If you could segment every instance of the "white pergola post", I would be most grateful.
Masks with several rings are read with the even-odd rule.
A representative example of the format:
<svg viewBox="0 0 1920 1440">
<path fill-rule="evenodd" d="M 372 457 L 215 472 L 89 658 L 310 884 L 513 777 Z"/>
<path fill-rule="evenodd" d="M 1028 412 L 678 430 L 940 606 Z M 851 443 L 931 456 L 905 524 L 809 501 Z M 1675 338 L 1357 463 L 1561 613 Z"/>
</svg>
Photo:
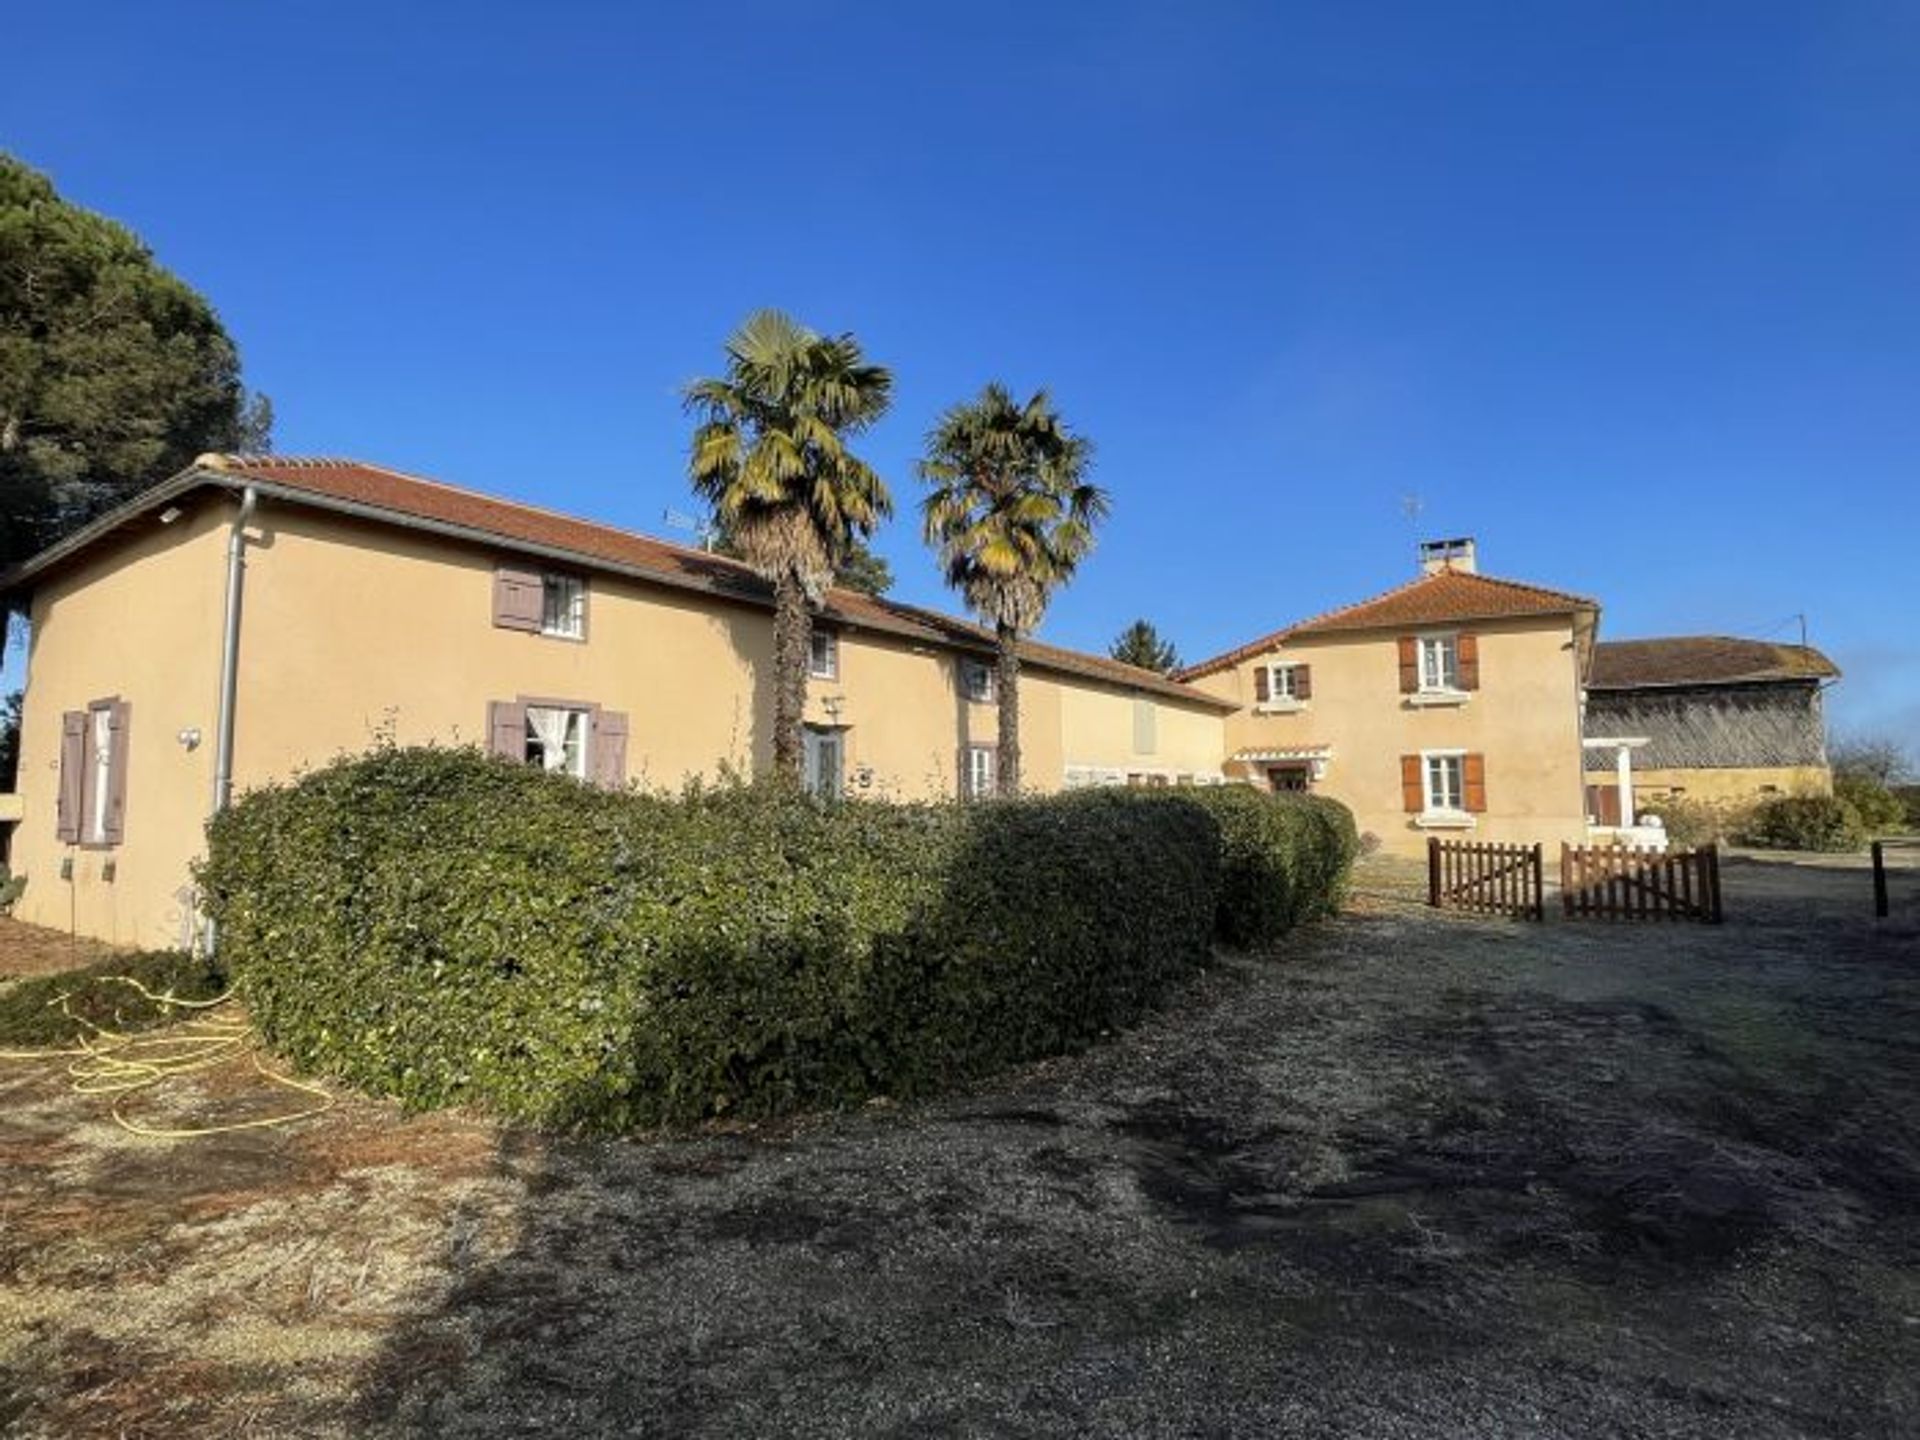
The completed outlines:
<svg viewBox="0 0 1920 1440">
<path fill-rule="evenodd" d="M 1631 828 L 1636 824 L 1631 775 L 1631 748 L 1625 743 L 1616 746 L 1616 776 L 1621 828 Z"/>
</svg>

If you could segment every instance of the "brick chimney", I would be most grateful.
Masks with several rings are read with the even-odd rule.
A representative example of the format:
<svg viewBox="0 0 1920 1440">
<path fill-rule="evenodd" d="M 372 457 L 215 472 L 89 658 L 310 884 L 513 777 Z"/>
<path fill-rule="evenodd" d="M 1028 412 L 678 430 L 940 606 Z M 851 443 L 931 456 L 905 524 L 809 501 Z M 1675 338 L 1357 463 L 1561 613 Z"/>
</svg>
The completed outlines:
<svg viewBox="0 0 1920 1440">
<path fill-rule="evenodd" d="M 1430 575 L 1449 569 L 1464 573 L 1477 573 L 1477 550 L 1475 541 L 1471 536 L 1420 542 L 1419 559 L 1422 573 Z"/>
</svg>

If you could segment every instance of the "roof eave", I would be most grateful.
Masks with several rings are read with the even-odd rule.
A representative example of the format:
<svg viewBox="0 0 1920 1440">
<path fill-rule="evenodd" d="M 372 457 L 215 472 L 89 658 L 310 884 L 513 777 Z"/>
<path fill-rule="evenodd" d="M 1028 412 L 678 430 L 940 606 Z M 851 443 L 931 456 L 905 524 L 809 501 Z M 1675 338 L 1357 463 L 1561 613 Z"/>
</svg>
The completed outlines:
<svg viewBox="0 0 1920 1440">
<path fill-rule="evenodd" d="M 251 489 L 264 498 L 499 549 L 758 607 L 771 606 L 771 594 L 550 545 L 257 478 L 245 472 L 194 465 L 144 492 L 0 575 L 0 596 L 10 596 L 135 519 L 205 486 L 236 492 Z M 991 640 L 928 633 L 929 626 L 831 609 L 837 624 L 989 657 L 994 653 Z M 1022 663 L 1032 668 L 1217 709 L 1236 709 L 1231 703 L 1170 681 L 1162 684 L 1105 675 L 1044 659 L 1023 657 Z"/>
</svg>

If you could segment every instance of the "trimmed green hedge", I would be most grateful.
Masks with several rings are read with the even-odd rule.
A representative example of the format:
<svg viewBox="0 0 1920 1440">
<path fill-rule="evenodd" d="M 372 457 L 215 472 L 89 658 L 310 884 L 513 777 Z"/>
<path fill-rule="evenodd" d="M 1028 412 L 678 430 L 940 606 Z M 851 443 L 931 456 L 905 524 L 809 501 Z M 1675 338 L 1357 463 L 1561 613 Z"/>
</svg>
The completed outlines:
<svg viewBox="0 0 1920 1440">
<path fill-rule="evenodd" d="M 1015 1061 L 1076 1049 L 1139 1018 L 1174 982 L 1206 962 L 1220 892 L 1221 828 L 1210 805 L 1111 789 L 980 805 L 819 804 L 776 784 L 689 791 L 678 799 L 612 794 L 465 751 L 387 749 L 245 797 L 214 823 L 201 879 L 234 982 L 269 1042 L 302 1065 L 422 1107 L 465 1101 L 539 1124 L 609 1130 L 923 1093 Z"/>
<path fill-rule="evenodd" d="M 1755 806 L 1742 839 L 1757 847 L 1808 851 L 1847 852 L 1865 848 L 1868 833 L 1855 806 L 1839 796 L 1810 795 L 1773 798 Z"/>
<path fill-rule="evenodd" d="M 1352 812 L 1334 799 L 1304 794 L 1274 794 L 1239 784 L 1177 792 L 1203 805 L 1219 824 L 1222 843 L 1222 879 L 1215 934 L 1226 944 L 1247 948 L 1270 944 L 1297 924 L 1334 913 L 1344 899 L 1352 865 L 1361 845 Z"/>
<path fill-rule="evenodd" d="M 146 952 L 109 956 L 84 967 L 0 984 L 0 1048 L 34 1048 L 68 1046 L 83 1034 L 93 1033 L 83 1021 L 104 1029 L 125 1032 L 139 1030 L 182 1018 L 181 1012 L 154 1004 L 114 977 L 132 977 L 153 993 L 191 1000 L 210 999 L 224 990 L 225 978 L 209 961 L 181 952 Z"/>
</svg>

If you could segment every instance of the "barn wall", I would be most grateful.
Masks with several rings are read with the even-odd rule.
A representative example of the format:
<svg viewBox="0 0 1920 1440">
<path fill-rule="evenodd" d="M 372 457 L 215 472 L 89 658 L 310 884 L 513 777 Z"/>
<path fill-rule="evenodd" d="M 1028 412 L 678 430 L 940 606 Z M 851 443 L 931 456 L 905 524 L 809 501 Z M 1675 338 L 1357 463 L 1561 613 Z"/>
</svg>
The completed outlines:
<svg viewBox="0 0 1920 1440">
<path fill-rule="evenodd" d="M 1794 682 L 1759 685 L 1682 687 L 1629 691 L 1597 691 L 1588 696 L 1585 731 L 1591 737 L 1647 737 L 1649 743 L 1633 753 L 1635 772 L 1710 769 L 1826 769 L 1825 725 L 1818 685 Z M 1587 771 L 1611 771 L 1614 756 L 1609 752 L 1588 752 Z"/>
</svg>

